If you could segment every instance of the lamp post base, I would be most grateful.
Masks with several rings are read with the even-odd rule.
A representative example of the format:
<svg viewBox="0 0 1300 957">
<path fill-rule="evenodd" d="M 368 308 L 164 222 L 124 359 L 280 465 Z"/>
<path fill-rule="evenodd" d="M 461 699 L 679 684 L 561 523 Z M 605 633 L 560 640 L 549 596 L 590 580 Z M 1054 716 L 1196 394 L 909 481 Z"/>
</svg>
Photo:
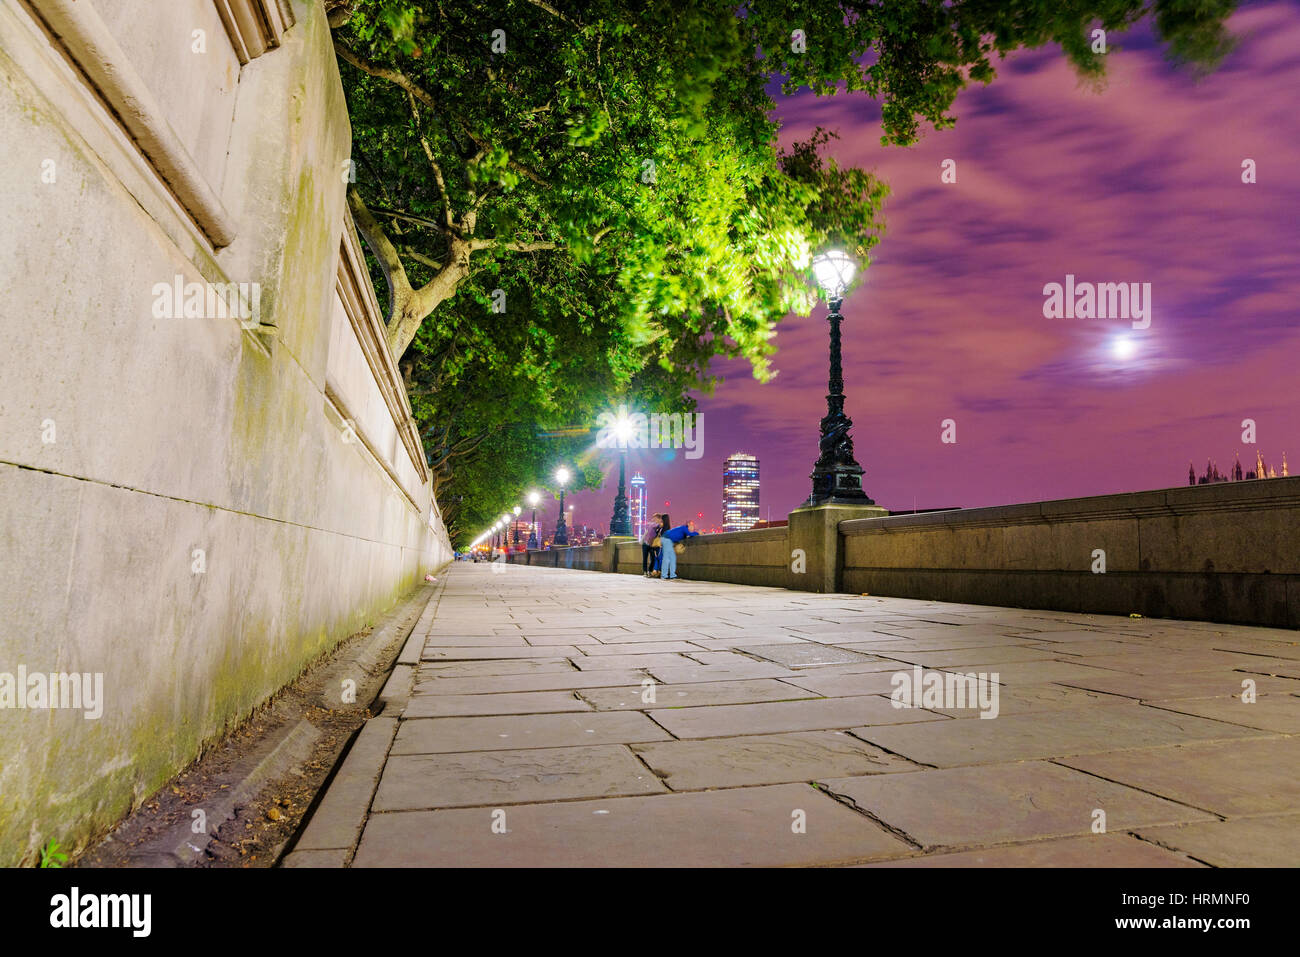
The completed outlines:
<svg viewBox="0 0 1300 957">
<path fill-rule="evenodd" d="M 824 504 L 870 505 L 876 504 L 862 488 L 862 477 L 864 470 L 855 461 L 848 464 L 838 464 L 827 469 L 815 469 L 810 477 L 813 481 L 813 492 L 803 504 L 809 506 Z"/>
</svg>

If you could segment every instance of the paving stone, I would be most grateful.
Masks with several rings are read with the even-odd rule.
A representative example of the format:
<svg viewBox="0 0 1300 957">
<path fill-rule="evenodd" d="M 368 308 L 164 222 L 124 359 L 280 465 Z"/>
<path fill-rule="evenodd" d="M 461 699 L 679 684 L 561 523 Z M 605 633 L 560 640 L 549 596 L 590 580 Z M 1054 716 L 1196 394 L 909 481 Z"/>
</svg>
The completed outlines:
<svg viewBox="0 0 1300 957">
<path fill-rule="evenodd" d="M 746 646 L 745 653 L 770 660 L 793 669 L 799 669 L 821 665 L 850 663 L 870 660 L 870 656 L 860 655 L 854 652 L 832 646 L 809 642 L 801 642 L 796 644 L 779 644 Z"/>
<path fill-rule="evenodd" d="M 666 654 L 700 651 L 700 646 L 684 641 L 665 641 L 661 640 L 656 642 L 604 644 L 596 644 L 582 648 L 583 655 L 595 657 L 657 654 L 661 653 Z"/>
<path fill-rule="evenodd" d="M 452 753 L 456 752 L 599 745 L 664 740 L 670 736 L 642 714 L 634 712 L 591 712 L 477 717 L 422 718 L 402 720 L 390 754 Z"/>
<path fill-rule="evenodd" d="M 811 629 L 798 631 L 796 635 L 804 640 L 825 644 L 834 644 L 861 643 L 884 646 L 907 640 L 901 636 L 872 631 L 868 628 L 849 630 L 840 629 L 835 626 L 831 626 L 826 629 Z"/>
<path fill-rule="evenodd" d="M 1058 683 L 1075 683 L 1072 679 L 1088 679 L 1098 676 L 1114 676 L 1115 672 L 1072 661 L 1054 661 L 1041 661 L 985 663 L 956 666 L 943 670 L 965 673 L 998 674 L 997 681 L 1004 685 Z"/>
<path fill-rule="evenodd" d="M 922 638 L 894 637 L 891 641 L 887 636 L 882 640 L 872 639 L 834 642 L 837 646 L 846 647 L 868 652 L 876 648 L 887 654 L 893 651 L 926 652 L 953 651 L 975 648 L 1000 649 L 1029 647 L 1029 643 L 1024 638 L 991 635 Z M 987 658 L 983 660 L 1012 660 L 997 658 Z"/>
<path fill-rule="evenodd" d="M 1288 734 L 1300 734 L 1300 697 L 1287 694 L 1260 695 L 1256 700 L 1250 703 L 1243 702 L 1240 697 L 1192 698 L 1164 701 L 1159 700 L 1148 702 L 1151 707 L 1166 709 L 1174 712 L 1198 716 L 1257 729 Z"/>
<path fill-rule="evenodd" d="M 395 755 L 388 761 L 372 806 L 376 812 L 540 802 L 568 799 L 661 793 L 667 788 L 622 745 L 591 746 L 444 754 Z"/>
<path fill-rule="evenodd" d="M 433 637 L 426 638 L 423 647 L 426 652 L 430 650 L 448 648 L 517 648 L 526 647 L 527 643 L 521 635 L 505 636 L 494 635 L 490 636 L 456 635 L 457 636 Z"/>
<path fill-rule="evenodd" d="M 286 868 L 319 869 L 345 867 L 350 848 L 341 849 L 313 849 L 295 850 L 280 862 L 279 867 Z"/>
<path fill-rule="evenodd" d="M 998 696 L 999 715 L 1008 715 L 1070 710 L 1083 707 L 1122 704 L 1125 699 L 1110 695 L 1054 685 L 1017 685 L 1000 688 Z M 981 711 L 977 703 L 965 708 L 935 708 L 931 710 L 954 717 L 979 718 Z"/>
<path fill-rule="evenodd" d="M 533 657 L 543 658 L 568 657 L 579 654 L 576 648 L 571 645 L 536 647 L 524 645 L 517 647 L 502 647 L 498 646 L 484 647 L 463 646 L 449 647 L 427 645 L 421 655 L 422 660 L 473 660 L 506 659 Z"/>
<path fill-rule="evenodd" d="M 542 691 L 615 686 L 641 682 L 646 673 L 630 669 L 607 671 L 585 672 L 574 669 L 564 672 L 512 675 L 492 677 L 444 678 L 417 682 L 414 694 L 471 694 Z"/>
<path fill-rule="evenodd" d="M 1285 813 L 1300 807 L 1300 738 L 1270 737 L 1247 740 L 1187 745 L 1179 748 L 1145 749 L 1058 758 L 1057 762 L 1226 816 Z"/>
<path fill-rule="evenodd" d="M 855 775 L 914 770 L 918 766 L 901 758 L 891 755 L 842 732 L 816 731 L 631 745 L 632 749 L 675 790 L 733 787 L 813 780 L 824 776 Z"/>
<path fill-rule="evenodd" d="M 1059 642 L 1041 642 L 1032 646 L 1040 650 L 1050 652 L 1052 657 L 1067 660 L 1072 657 L 1087 658 L 1098 655 L 1120 654 L 1149 647 L 1146 643 L 1139 644 L 1137 640 L 1115 640 L 1101 639 L 1095 641 Z"/>
<path fill-rule="evenodd" d="M 759 704 L 728 705 L 697 709 L 657 710 L 649 712 L 651 717 L 678 738 L 700 738 L 810 730 L 844 729 L 869 724 L 890 724 L 902 722 L 945 722 L 952 720 L 921 709 L 895 709 L 888 699 L 878 696 L 857 696 Z"/>
<path fill-rule="evenodd" d="M 1274 640 L 1259 638 L 1251 638 L 1247 639 L 1239 637 L 1218 639 L 1213 647 L 1217 650 L 1242 653 L 1294 660 L 1300 659 L 1300 642 L 1293 636 L 1288 640 Z"/>
<path fill-rule="evenodd" d="M 464 662 L 420 662 L 417 679 L 428 677 L 474 677 L 565 672 L 570 672 L 578 670 L 565 658 L 548 658 L 542 659 L 527 658 Z"/>
<path fill-rule="evenodd" d="M 1109 833 L 1141 826 L 1213 819 L 1206 813 L 1105 780 L 1045 762 L 1020 763 L 821 780 L 824 787 L 927 848 L 993 844 L 1071 836 L 1091 836 L 1095 809 L 1103 810 Z"/>
<path fill-rule="evenodd" d="M 536 634 L 528 632 L 524 637 L 528 646 L 544 648 L 551 646 L 581 646 L 585 649 L 589 646 L 595 646 L 600 644 L 599 640 L 587 634 L 568 632 L 552 635 Z"/>
<path fill-rule="evenodd" d="M 439 695 L 435 693 L 412 697 L 402 716 L 406 718 L 570 712 L 583 712 L 592 710 L 588 704 L 570 691 L 545 691 L 537 692 Z"/>
<path fill-rule="evenodd" d="M 919 664 L 926 668 L 963 668 L 977 663 L 982 667 L 1014 662 L 1052 660 L 1053 654 L 1038 649 L 1019 647 L 984 648 L 980 647 L 954 651 L 932 652 L 917 652 L 904 649 L 893 651 L 881 651 L 882 655 L 912 664 Z"/>
<path fill-rule="evenodd" d="M 371 816 L 353 866 L 474 867 L 642 867 L 791 866 L 864 861 L 906 854 L 910 848 L 873 822 L 804 784 L 790 784 L 705 792 L 505 807 L 506 834 L 493 833 L 494 818 L 489 808 L 387 813 Z M 806 832 L 793 832 L 794 811 L 805 812 Z"/>
<path fill-rule="evenodd" d="M 1137 833 L 1144 839 L 1181 852 L 1215 867 L 1260 867 L 1295 868 L 1300 860 L 1300 815 L 1242 818 L 1176 826 L 1139 828 Z"/>
<path fill-rule="evenodd" d="M 1074 868 L 1081 867 L 1129 868 L 1198 868 L 1202 865 L 1183 854 L 1158 847 L 1131 835 L 1107 833 L 1089 836 L 1041 841 L 1027 844 L 1009 845 L 950 853 L 935 853 L 913 858 L 857 865 L 863 867 L 943 868 L 1036 867 Z M 1190 828 L 1213 826 L 1198 824 L 1186 826 Z"/>
<path fill-rule="evenodd" d="M 1173 653 L 1165 649 L 1148 649 L 1133 652 L 1092 656 L 1087 661 L 1092 666 L 1130 673 L 1146 675 L 1204 671 L 1219 671 L 1238 668 L 1248 664 L 1262 665 L 1273 663 L 1259 656 L 1255 656 L 1209 650 Z"/>
<path fill-rule="evenodd" d="M 1253 680 L 1258 694 L 1282 694 L 1300 692 L 1300 680 L 1268 677 L 1245 672 L 1221 670 L 1212 672 L 1186 672 L 1161 675 L 1137 675 L 1103 674 L 1093 677 L 1065 680 L 1062 684 L 1140 700 L 1169 700 L 1173 699 L 1230 696 L 1239 696 L 1243 690 L 1243 680 Z"/>
<path fill-rule="evenodd" d="M 666 640 L 664 635 L 660 630 L 642 633 L 635 633 L 631 632 L 616 636 L 601 636 L 600 644 L 607 647 L 620 648 L 625 652 L 634 650 L 639 646 L 645 644 L 663 644 Z M 699 647 L 698 643 L 701 638 L 697 633 L 690 632 L 682 634 L 667 642 L 671 644 L 689 643 L 694 647 Z"/>
<path fill-rule="evenodd" d="M 897 727 L 864 727 L 853 731 L 864 739 L 923 764 L 945 767 L 1029 760 L 1133 748 L 1259 736 L 1262 732 L 1206 719 L 1175 714 L 1134 704 L 1118 704 L 1044 713 L 1001 715 L 995 719 L 953 720 L 941 724 L 916 724 Z"/>
<path fill-rule="evenodd" d="M 658 667 L 677 667 L 689 665 L 692 660 L 675 653 L 648 653 L 644 654 L 609 654 L 597 656 L 575 656 L 571 660 L 578 668 L 585 672 L 608 670 L 634 670 Z"/>
<path fill-rule="evenodd" d="M 723 651 L 733 648 L 740 648 L 748 650 L 750 646 L 791 645 L 809 644 L 806 639 L 791 635 L 775 635 L 771 634 L 757 635 L 746 634 L 738 637 L 717 639 L 701 638 L 693 642 L 707 650 Z"/>
<path fill-rule="evenodd" d="M 851 674 L 825 674 L 815 670 L 799 674 L 784 681 L 789 684 L 826 697 L 836 697 L 889 694 L 894 690 L 894 674 L 900 669 L 896 666 L 889 671 L 883 672 Z"/>
<path fill-rule="evenodd" d="M 748 660 L 732 665 L 704 665 L 688 664 L 677 666 L 666 666 L 654 665 L 647 669 L 651 676 L 666 684 L 757 679 L 762 678 L 785 678 L 799 673 L 776 664 Z"/>
<path fill-rule="evenodd" d="M 673 708 L 814 698 L 819 696 L 814 693 L 774 679 L 756 679 L 747 681 L 739 681 L 684 683 L 672 685 L 660 683 L 653 685 L 654 701 L 644 702 L 646 688 L 641 685 L 602 689 L 581 689 L 577 692 L 597 710 L 650 710 L 658 708 Z"/>
</svg>

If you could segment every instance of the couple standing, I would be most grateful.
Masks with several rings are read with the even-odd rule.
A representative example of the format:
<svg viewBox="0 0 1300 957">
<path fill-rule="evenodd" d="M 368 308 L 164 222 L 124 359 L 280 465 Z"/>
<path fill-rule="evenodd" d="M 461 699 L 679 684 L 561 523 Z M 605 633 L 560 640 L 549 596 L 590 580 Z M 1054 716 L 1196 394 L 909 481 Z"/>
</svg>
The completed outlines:
<svg viewBox="0 0 1300 957">
<path fill-rule="evenodd" d="M 662 577 L 665 581 L 678 578 L 676 571 L 677 548 L 685 538 L 697 536 L 694 521 L 673 528 L 667 513 L 656 513 L 642 537 L 643 565 L 643 577 Z"/>
</svg>

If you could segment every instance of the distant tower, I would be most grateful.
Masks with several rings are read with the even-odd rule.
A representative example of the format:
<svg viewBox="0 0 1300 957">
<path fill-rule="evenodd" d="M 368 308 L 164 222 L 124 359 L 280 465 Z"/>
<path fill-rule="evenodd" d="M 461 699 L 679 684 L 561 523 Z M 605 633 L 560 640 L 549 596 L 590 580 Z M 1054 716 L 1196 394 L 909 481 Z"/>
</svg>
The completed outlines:
<svg viewBox="0 0 1300 957">
<path fill-rule="evenodd" d="M 1262 457 L 1262 453 L 1257 448 L 1256 455 L 1256 471 L 1255 469 L 1256 478 L 1263 478 L 1267 477 L 1267 470 Z"/>
<path fill-rule="evenodd" d="M 723 527 L 726 532 L 751 529 L 760 519 L 759 494 L 760 483 L 759 461 L 756 457 L 739 451 L 724 462 L 723 488 Z"/>
<path fill-rule="evenodd" d="M 630 485 L 629 502 L 634 533 L 639 540 L 645 531 L 648 495 L 645 476 L 641 473 L 637 472 L 631 476 Z"/>
<path fill-rule="evenodd" d="M 1239 453 L 1235 453 L 1236 462 L 1233 471 L 1233 478 L 1235 481 L 1239 481 L 1243 480 L 1243 472 L 1241 464 L 1239 460 Z"/>
<path fill-rule="evenodd" d="M 1194 467 L 1190 462 L 1189 465 L 1189 486 L 1194 486 L 1196 483 L 1196 477 Z"/>
<path fill-rule="evenodd" d="M 1288 468 L 1286 457 L 1286 453 L 1284 451 L 1282 454 L 1282 469 L 1281 473 L 1282 477 L 1288 477 L 1289 473 Z"/>
</svg>

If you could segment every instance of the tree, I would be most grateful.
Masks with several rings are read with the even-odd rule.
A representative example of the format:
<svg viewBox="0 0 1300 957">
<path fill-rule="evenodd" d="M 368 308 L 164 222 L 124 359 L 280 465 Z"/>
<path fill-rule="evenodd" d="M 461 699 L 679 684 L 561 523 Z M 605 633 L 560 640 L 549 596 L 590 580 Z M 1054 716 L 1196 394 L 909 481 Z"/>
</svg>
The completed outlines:
<svg viewBox="0 0 1300 957">
<path fill-rule="evenodd" d="M 490 10 L 438 0 L 329 0 L 327 5 L 352 116 L 358 176 L 348 200 L 387 296 L 389 345 L 408 379 L 440 493 L 489 514 L 518 490 L 517 476 L 473 465 L 489 446 L 517 445 L 518 464 L 543 469 L 549 446 L 527 438 L 538 430 L 586 422 L 622 397 L 679 408 L 688 389 L 710 388 L 709 361 L 718 354 L 748 358 L 758 378 L 768 378 L 776 320 L 812 308 L 806 273 L 811 251 L 836 243 L 856 254 L 864 272 L 883 227 L 879 212 L 888 189 L 863 170 L 841 168 L 824 154 L 828 132 L 779 154 L 769 88 L 864 91 L 881 102 L 885 145 L 914 143 L 921 126 L 950 127 L 953 100 L 966 82 L 993 80 L 995 58 L 1016 49 L 1056 42 L 1084 76 L 1100 77 L 1105 58 L 1094 50 L 1090 29 L 1120 30 L 1150 14 L 1172 57 L 1212 66 L 1230 46 L 1222 21 L 1235 5 L 1227 0 L 1048 0 L 891 0 L 881 3 L 757 0 L 745 4 L 668 0 L 506 0 Z"/>
</svg>

